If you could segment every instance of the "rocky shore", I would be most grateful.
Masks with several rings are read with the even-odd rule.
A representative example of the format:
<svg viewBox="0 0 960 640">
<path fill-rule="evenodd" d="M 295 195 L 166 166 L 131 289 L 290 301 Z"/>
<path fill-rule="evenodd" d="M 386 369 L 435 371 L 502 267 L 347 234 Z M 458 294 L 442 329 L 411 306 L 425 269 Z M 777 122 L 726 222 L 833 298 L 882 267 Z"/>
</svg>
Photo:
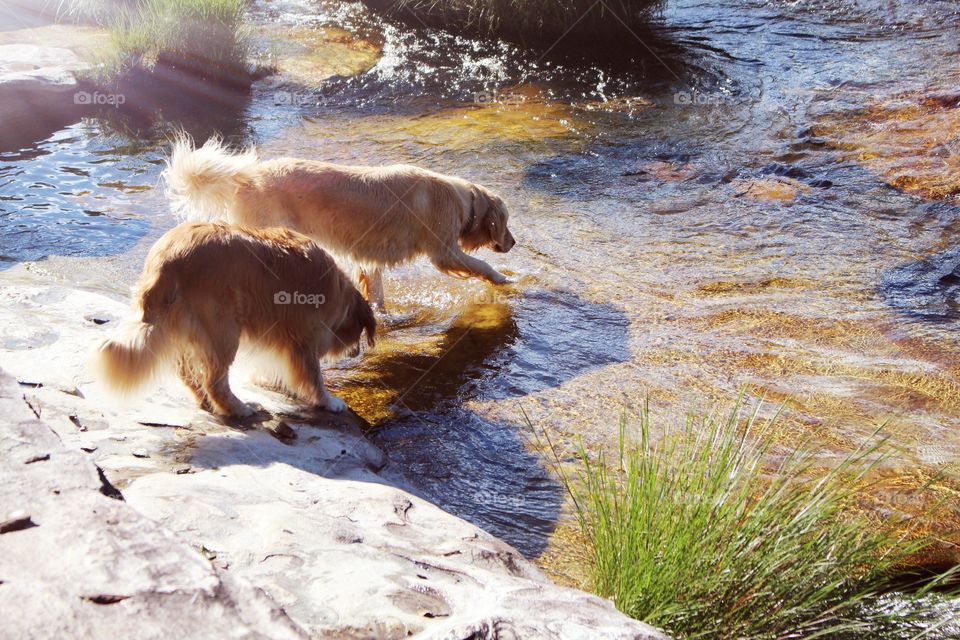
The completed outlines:
<svg viewBox="0 0 960 640">
<path fill-rule="evenodd" d="M 86 354 L 128 310 L 125 303 L 100 294 L 66 288 L 18 266 L 8 270 L 0 294 L 0 366 L 6 371 L 0 383 L 0 468 L 3 474 L 0 521 L 0 609 L 12 614 L 4 624 L 5 637 L 75 637 L 442 638 L 663 638 L 658 632 L 617 612 L 609 602 L 577 590 L 556 586 L 512 547 L 406 491 L 401 469 L 393 469 L 382 452 L 365 439 L 359 418 L 299 414 L 279 396 L 246 384 L 242 366 L 234 377 L 239 397 L 261 403 L 272 417 L 253 424 L 227 426 L 194 409 L 173 379 L 142 401 L 122 406 L 101 395 L 84 370 Z"/>
<path fill-rule="evenodd" d="M 11 11 L 0 17 L 0 123 L 0 144 L 5 148 L 15 147 L 43 137 L 91 112 L 100 98 L 82 77 L 91 65 L 86 58 L 93 55 L 109 38 L 104 30 L 89 26 L 44 23 L 34 24 L 15 20 Z"/>
</svg>

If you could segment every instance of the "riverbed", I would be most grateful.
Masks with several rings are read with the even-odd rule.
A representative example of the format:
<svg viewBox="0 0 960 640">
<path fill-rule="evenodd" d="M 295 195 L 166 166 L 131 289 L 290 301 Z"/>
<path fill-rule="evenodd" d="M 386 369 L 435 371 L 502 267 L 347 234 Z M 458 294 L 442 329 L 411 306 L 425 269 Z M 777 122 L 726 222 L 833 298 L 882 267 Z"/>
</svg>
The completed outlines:
<svg viewBox="0 0 960 640">
<path fill-rule="evenodd" d="M 234 145 L 257 144 L 263 157 L 294 156 L 360 164 L 407 162 L 477 181 L 499 193 L 510 206 L 517 247 L 507 255 L 480 253 L 512 280 L 502 288 L 444 277 L 422 262 L 388 274 L 382 339 L 372 352 L 331 365 L 330 383 L 370 425 L 368 437 L 388 453 L 392 467 L 429 500 L 501 537 L 563 579 L 578 581 L 567 553 L 572 523 L 564 511 L 565 496 L 523 415 L 568 457 L 581 440 L 591 452 L 615 442 L 619 419 L 649 402 L 657 424 L 675 424 L 689 410 L 732 402 L 742 389 L 748 402 L 787 403 L 778 433 L 783 443 L 812 442 L 826 461 L 853 449 L 881 428 L 901 450 L 886 470 L 891 487 L 866 501 L 872 514 L 907 513 L 919 506 L 910 491 L 945 469 L 933 490 L 950 508 L 932 527 L 943 538 L 956 540 L 960 523 L 960 340 L 960 254 L 955 247 L 960 211 L 949 178 L 958 174 L 960 123 L 952 94 L 960 94 L 960 9 L 952 2 L 909 0 L 749 0 L 732 11 L 721 1 L 671 0 L 651 33 L 629 35 L 585 60 L 561 42 L 547 52 L 383 22 L 357 5 L 296 0 L 254 3 L 251 16 L 263 47 L 280 55 L 282 74 L 256 83 L 250 97 L 217 114 L 133 123 L 108 113 L 74 123 L 22 149 L 0 151 L 0 268 L 18 265 L 74 286 L 125 297 L 151 242 L 174 224 L 159 184 L 166 138 L 181 125 L 200 139 L 217 131 Z M 925 119 L 937 118 L 933 134 L 923 129 Z"/>
</svg>

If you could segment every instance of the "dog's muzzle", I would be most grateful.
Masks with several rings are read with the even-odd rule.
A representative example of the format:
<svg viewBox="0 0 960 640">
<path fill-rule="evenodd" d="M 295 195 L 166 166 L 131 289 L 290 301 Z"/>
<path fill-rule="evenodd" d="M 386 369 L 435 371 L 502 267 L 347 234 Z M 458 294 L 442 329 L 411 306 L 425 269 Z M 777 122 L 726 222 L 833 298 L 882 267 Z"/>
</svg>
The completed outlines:
<svg viewBox="0 0 960 640">
<path fill-rule="evenodd" d="M 514 247 L 515 243 L 515 239 L 511 236 L 506 240 L 505 244 L 495 243 L 493 247 L 494 251 L 501 253 L 507 253 Z"/>
</svg>

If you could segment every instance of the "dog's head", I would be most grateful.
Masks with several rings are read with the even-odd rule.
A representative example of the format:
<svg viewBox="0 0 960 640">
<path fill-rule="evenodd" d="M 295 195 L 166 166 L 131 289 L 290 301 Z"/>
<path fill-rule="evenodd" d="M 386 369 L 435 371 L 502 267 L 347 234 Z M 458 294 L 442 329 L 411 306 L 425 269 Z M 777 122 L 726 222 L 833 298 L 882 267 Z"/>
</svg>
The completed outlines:
<svg viewBox="0 0 960 640">
<path fill-rule="evenodd" d="M 503 253 L 509 252 L 515 244 L 515 240 L 508 228 L 509 213 L 502 199 L 485 188 L 478 185 L 472 185 L 470 189 L 471 195 L 471 209 L 467 224 L 460 237 L 460 245 L 469 252 L 482 247 L 489 247 L 498 252 Z"/>
<path fill-rule="evenodd" d="M 348 308 L 335 332 L 337 340 L 338 351 L 352 357 L 358 355 L 360 350 L 360 342 L 363 332 L 366 331 L 368 344 L 371 348 L 375 345 L 376 321 L 373 311 L 370 305 L 357 290 L 353 289 L 352 294 L 349 298 Z"/>
</svg>

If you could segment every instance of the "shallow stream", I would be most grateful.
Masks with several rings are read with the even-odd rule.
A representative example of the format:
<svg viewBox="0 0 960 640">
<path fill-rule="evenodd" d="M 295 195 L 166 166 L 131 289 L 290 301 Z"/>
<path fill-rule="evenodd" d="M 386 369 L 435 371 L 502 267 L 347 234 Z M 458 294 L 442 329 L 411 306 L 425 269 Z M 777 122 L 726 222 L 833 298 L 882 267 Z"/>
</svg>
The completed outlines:
<svg viewBox="0 0 960 640">
<path fill-rule="evenodd" d="M 509 202 L 517 245 L 509 255 L 481 254 L 514 280 L 502 289 L 448 278 L 419 263 L 389 273 L 382 342 L 359 360 L 337 363 L 330 377 L 356 411 L 372 424 L 370 436 L 425 497 L 516 545 L 528 557 L 542 556 L 562 519 L 563 492 L 532 447 L 522 411 L 567 453 L 581 439 L 589 449 L 614 442 L 620 412 L 635 410 L 649 397 L 654 417 L 669 423 L 689 409 L 734 399 L 739 389 L 789 405 L 782 427 L 785 442 L 812 436 L 827 458 L 856 446 L 882 422 L 903 450 L 890 472 L 906 491 L 960 458 L 960 252 L 956 247 L 960 210 L 949 182 L 960 173 L 960 9 L 955 2 L 926 0 L 745 0 L 732 10 L 721 0 L 670 0 L 656 31 L 612 44 L 585 64 L 560 43 L 547 53 L 383 23 L 356 5 L 293 0 L 254 3 L 260 43 L 280 58 L 283 75 L 257 83 L 249 99 L 217 114 L 133 124 L 117 117 L 86 118 L 18 150 L 0 151 L 0 267 L 21 262 L 77 285 L 125 296 L 152 241 L 174 224 L 158 185 L 165 136 L 181 125 L 200 138 L 219 130 L 234 144 L 258 144 L 264 157 L 287 155 L 349 163 L 413 163 L 481 182 Z M 944 535 L 956 537 L 960 520 L 960 483 L 954 470 L 938 489 L 955 507 L 941 524 Z M 878 510 L 911 510 L 894 495 L 876 496 Z"/>
</svg>

